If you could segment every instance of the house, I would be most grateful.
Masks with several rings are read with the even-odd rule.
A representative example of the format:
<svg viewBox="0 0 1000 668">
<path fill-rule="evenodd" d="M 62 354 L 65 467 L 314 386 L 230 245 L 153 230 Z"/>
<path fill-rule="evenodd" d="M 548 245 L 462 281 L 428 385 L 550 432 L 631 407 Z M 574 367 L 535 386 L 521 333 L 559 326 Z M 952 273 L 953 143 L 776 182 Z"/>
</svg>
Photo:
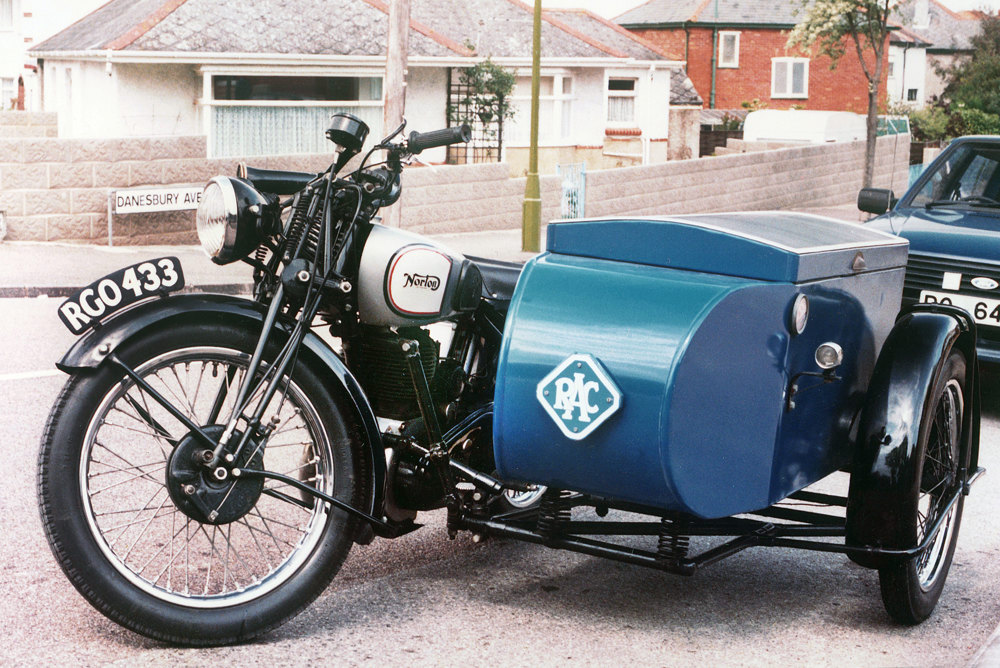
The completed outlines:
<svg viewBox="0 0 1000 668">
<path fill-rule="evenodd" d="M 27 50 L 37 43 L 52 35 L 101 4 L 107 0 L 0 0 L 0 110 L 16 109 L 35 110 L 40 107 L 40 91 L 35 74 L 35 63 L 27 54 Z"/>
<path fill-rule="evenodd" d="M 45 110 L 59 112 L 60 135 L 75 137 L 206 134 L 211 156 L 237 156 L 330 151 L 323 134 L 330 113 L 343 110 L 360 116 L 371 128 L 372 137 L 381 137 L 388 5 L 381 0 L 246 0 L 235 9 L 229 0 L 114 0 L 31 50 L 43 73 Z M 671 98 L 671 91 L 684 89 L 683 61 L 612 23 L 589 13 L 546 11 L 542 27 L 540 138 L 542 165 L 585 160 L 593 166 L 666 160 L 670 130 L 677 117 L 701 106 L 696 94 Z M 409 128 L 427 130 L 445 127 L 461 69 L 486 59 L 516 72 L 515 116 L 504 128 L 504 158 L 511 163 L 525 162 L 529 118 L 532 8 L 519 0 L 411 0 L 406 110 Z M 445 151 L 437 149 L 429 159 L 442 161 Z M 674 139 L 689 139 L 680 130 Z"/>
<path fill-rule="evenodd" d="M 798 107 L 819 110 L 866 112 L 868 84 L 858 59 L 849 54 L 831 71 L 829 58 L 809 54 L 786 46 L 789 33 L 800 18 L 800 3 L 789 0 L 651 0 L 617 17 L 616 22 L 663 50 L 677 54 L 688 63 L 687 72 L 696 89 L 707 97 L 709 109 L 738 109 L 744 104 L 780 109 Z"/>
<path fill-rule="evenodd" d="M 906 27 L 895 25 L 890 35 L 890 45 L 888 53 L 887 74 L 887 99 L 890 104 L 917 108 L 922 107 L 926 98 L 927 56 L 927 48 L 932 45 L 927 39 Z"/>
<path fill-rule="evenodd" d="M 925 42 L 926 63 L 923 69 L 924 79 L 919 86 L 907 89 L 907 101 L 920 103 L 941 97 L 947 82 L 936 70 L 951 66 L 960 58 L 972 53 L 971 38 L 981 31 L 980 18 L 976 13 L 953 11 L 937 0 L 912 0 L 898 5 L 892 17 L 907 30 Z"/>
</svg>

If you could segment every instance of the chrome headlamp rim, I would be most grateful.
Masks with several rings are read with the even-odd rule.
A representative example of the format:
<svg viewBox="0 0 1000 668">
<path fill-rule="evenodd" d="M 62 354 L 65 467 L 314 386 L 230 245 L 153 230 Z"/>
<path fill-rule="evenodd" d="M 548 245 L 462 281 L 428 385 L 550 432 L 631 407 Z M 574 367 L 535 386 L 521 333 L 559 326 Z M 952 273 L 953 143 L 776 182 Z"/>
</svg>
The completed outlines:
<svg viewBox="0 0 1000 668">
<path fill-rule="evenodd" d="M 203 240 L 203 246 L 215 264 L 227 264 L 244 258 L 251 253 L 272 230 L 277 219 L 276 212 L 270 210 L 270 200 L 247 180 L 224 176 L 215 176 L 206 186 L 199 209 L 199 234 L 204 226 L 210 245 Z M 209 206 L 215 206 L 210 212 Z M 221 241 L 221 246 L 216 245 Z"/>
<path fill-rule="evenodd" d="M 238 218 L 238 203 L 235 190 L 230 179 L 224 176 L 217 176 L 210 179 L 203 190 L 202 202 L 197 213 L 197 229 L 203 250 L 212 258 L 219 258 L 227 248 L 232 248 L 235 241 Z M 209 191 L 213 186 L 217 187 L 222 199 L 223 209 L 221 239 L 207 238 L 219 233 L 213 229 L 213 224 L 205 222 L 205 218 L 208 214 L 204 208 L 210 205 Z"/>
</svg>

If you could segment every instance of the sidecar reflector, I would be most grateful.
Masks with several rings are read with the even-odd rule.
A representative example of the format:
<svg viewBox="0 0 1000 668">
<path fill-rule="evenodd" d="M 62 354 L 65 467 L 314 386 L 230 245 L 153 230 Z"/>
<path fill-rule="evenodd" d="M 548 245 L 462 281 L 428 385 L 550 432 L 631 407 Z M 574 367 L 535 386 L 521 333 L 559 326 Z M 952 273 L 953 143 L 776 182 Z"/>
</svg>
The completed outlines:
<svg viewBox="0 0 1000 668">
<path fill-rule="evenodd" d="M 800 294 L 794 299 L 790 322 L 790 330 L 793 335 L 799 335 L 804 331 L 808 322 L 809 312 L 809 302 L 808 297 L 804 294 Z"/>
</svg>

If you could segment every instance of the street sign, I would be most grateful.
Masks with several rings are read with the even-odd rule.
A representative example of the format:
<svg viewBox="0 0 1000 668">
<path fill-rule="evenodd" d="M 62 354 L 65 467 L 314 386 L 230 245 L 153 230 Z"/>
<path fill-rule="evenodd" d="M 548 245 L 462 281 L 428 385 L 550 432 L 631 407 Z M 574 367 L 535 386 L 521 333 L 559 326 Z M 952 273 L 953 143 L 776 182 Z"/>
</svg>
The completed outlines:
<svg viewBox="0 0 1000 668">
<path fill-rule="evenodd" d="M 126 214 L 184 210 L 196 209 L 201 199 L 202 187 L 165 187 L 163 188 L 143 188 L 120 190 L 113 192 L 114 213 L 119 214 Z"/>
</svg>

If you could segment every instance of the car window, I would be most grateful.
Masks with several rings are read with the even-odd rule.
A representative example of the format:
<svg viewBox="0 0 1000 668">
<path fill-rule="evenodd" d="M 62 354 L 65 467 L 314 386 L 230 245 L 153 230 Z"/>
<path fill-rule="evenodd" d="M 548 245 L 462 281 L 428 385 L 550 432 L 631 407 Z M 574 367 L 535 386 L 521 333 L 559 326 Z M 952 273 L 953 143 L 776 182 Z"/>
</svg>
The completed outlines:
<svg viewBox="0 0 1000 668">
<path fill-rule="evenodd" d="M 1000 149 L 988 146 L 965 144 L 949 155 L 944 162 L 939 164 L 930 178 L 912 198 L 909 206 L 922 206 L 930 202 L 945 200 L 958 200 L 971 197 L 986 197 L 997 199 L 1000 192 Z"/>
<path fill-rule="evenodd" d="M 997 171 L 997 161 L 981 154 L 974 157 L 964 171 L 959 180 L 957 190 L 959 197 L 982 196 L 988 196 L 987 189 Z"/>
</svg>

